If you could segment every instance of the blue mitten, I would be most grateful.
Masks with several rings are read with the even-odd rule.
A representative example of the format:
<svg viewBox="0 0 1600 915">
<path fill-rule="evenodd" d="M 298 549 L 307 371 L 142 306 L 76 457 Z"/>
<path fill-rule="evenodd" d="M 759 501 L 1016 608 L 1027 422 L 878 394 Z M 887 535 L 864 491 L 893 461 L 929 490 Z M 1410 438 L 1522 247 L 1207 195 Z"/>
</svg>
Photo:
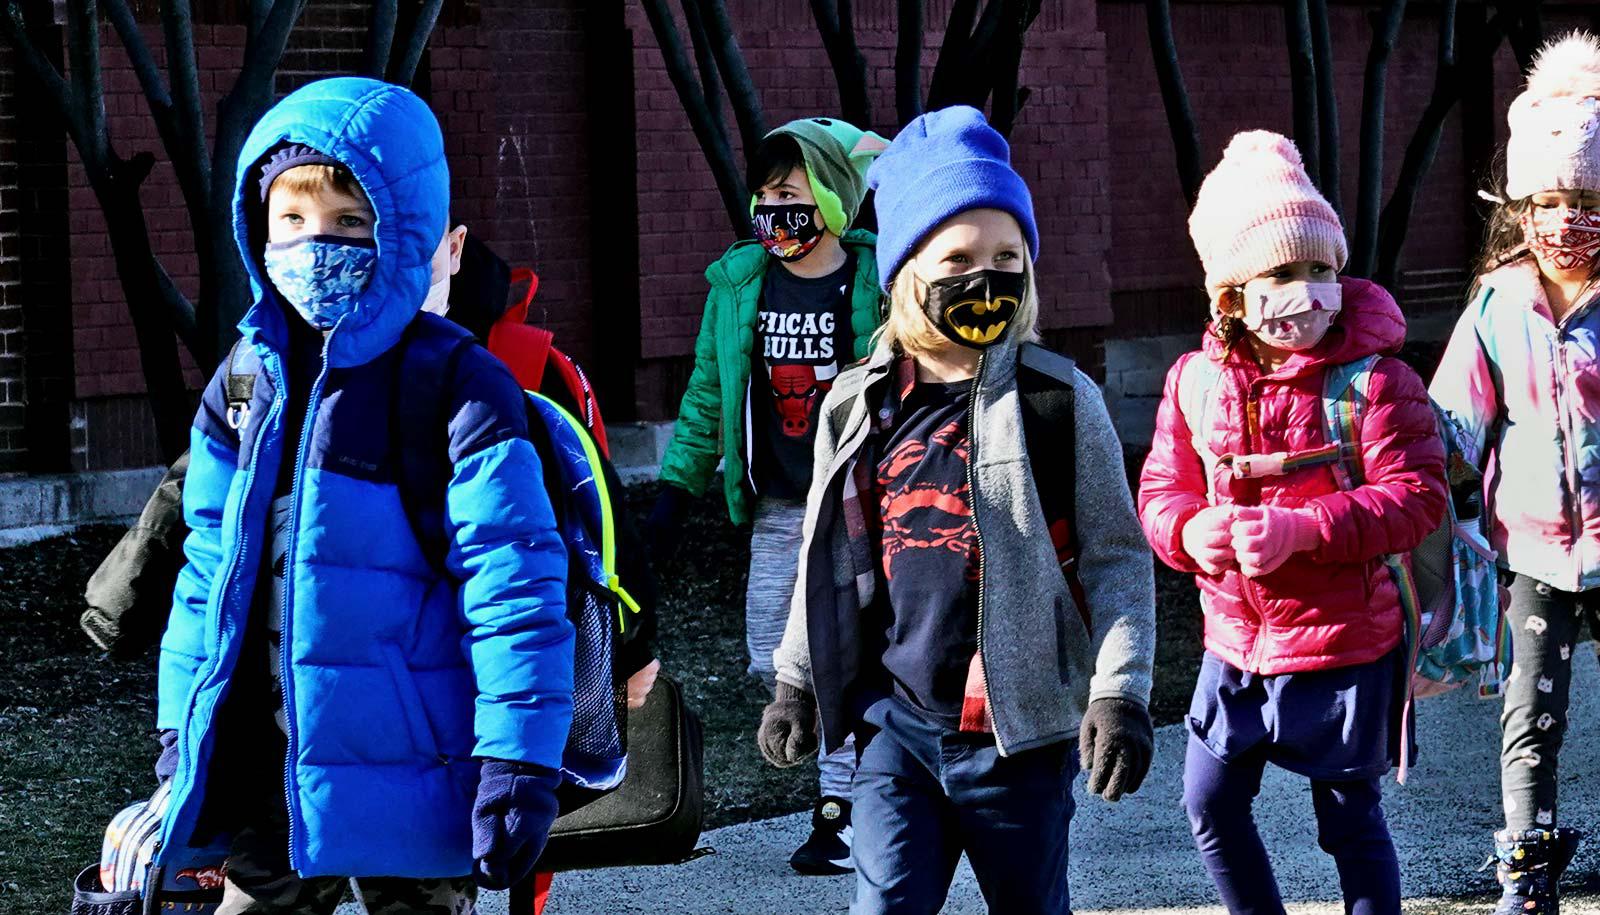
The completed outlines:
<svg viewBox="0 0 1600 915">
<path fill-rule="evenodd" d="M 480 886 L 489 889 L 505 889 L 523 880 L 531 871 L 545 845 L 549 830 L 557 815 L 556 789 L 562 779 L 558 772 L 539 765 L 499 760 L 482 760 L 478 792 L 472 813 L 474 877 Z"/>
<path fill-rule="evenodd" d="M 171 729 L 167 729 L 159 732 L 157 736 L 162 746 L 162 751 L 155 765 L 155 773 L 160 784 L 169 780 L 174 776 L 178 766 L 178 731 Z"/>
</svg>

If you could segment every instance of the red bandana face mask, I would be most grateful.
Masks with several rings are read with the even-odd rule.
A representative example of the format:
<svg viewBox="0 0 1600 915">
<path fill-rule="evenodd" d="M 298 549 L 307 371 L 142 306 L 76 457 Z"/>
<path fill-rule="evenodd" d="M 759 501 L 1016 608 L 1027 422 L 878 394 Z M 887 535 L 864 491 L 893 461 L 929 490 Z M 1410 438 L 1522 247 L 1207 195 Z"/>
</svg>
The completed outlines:
<svg viewBox="0 0 1600 915">
<path fill-rule="evenodd" d="M 1524 217 L 1523 226 L 1530 248 L 1539 259 L 1548 261 L 1563 271 L 1589 267 L 1600 253 L 1600 210 L 1574 209 L 1562 206 L 1547 208 L 1535 207 Z"/>
</svg>

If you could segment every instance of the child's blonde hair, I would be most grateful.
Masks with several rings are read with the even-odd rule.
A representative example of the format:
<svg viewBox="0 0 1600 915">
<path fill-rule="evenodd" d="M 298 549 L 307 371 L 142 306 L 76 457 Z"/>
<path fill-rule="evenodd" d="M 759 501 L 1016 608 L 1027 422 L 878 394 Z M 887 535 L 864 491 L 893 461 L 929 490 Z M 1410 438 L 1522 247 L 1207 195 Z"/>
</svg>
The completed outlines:
<svg viewBox="0 0 1600 915">
<path fill-rule="evenodd" d="M 273 180 L 268 192 L 282 188 L 286 193 L 314 196 L 332 190 L 365 201 L 367 196 L 354 175 L 347 168 L 321 163 L 295 166 L 284 171 Z"/>
<path fill-rule="evenodd" d="M 886 321 L 873 337 L 874 348 L 886 342 L 894 351 L 913 357 L 929 354 L 954 345 L 935 325 L 926 313 L 924 284 L 915 273 L 914 257 L 906 261 L 890 286 Z M 1036 276 L 1031 253 L 1023 249 L 1025 292 L 1006 335 L 1020 342 L 1038 342 L 1037 320 L 1039 311 Z"/>
</svg>

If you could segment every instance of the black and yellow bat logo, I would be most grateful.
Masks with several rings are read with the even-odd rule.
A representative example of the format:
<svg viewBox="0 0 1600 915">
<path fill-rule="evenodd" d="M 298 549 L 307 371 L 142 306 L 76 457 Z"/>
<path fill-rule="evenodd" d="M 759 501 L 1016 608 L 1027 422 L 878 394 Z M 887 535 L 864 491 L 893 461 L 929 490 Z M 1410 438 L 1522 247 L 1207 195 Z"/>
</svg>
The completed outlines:
<svg viewBox="0 0 1600 915">
<path fill-rule="evenodd" d="M 1020 302 L 1017 297 L 1005 295 L 990 298 L 980 295 L 960 299 L 945 308 L 944 319 L 948 326 L 963 340 L 971 344 L 981 346 L 991 344 L 1003 334 L 1019 310 Z"/>
</svg>

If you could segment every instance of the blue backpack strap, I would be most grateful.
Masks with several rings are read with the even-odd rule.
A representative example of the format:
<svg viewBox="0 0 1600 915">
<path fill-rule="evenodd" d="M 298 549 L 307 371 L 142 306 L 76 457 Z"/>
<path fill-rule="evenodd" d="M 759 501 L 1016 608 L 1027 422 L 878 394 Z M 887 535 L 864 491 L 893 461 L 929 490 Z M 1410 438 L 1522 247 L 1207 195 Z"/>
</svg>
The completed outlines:
<svg viewBox="0 0 1600 915">
<path fill-rule="evenodd" d="M 1341 489 L 1350 490 L 1364 483 L 1359 434 L 1363 414 L 1366 408 L 1372 371 L 1380 356 L 1372 355 L 1362 359 L 1330 367 L 1325 372 L 1322 398 L 1325 434 L 1328 442 L 1339 447 L 1339 460 L 1331 465 Z"/>
</svg>

